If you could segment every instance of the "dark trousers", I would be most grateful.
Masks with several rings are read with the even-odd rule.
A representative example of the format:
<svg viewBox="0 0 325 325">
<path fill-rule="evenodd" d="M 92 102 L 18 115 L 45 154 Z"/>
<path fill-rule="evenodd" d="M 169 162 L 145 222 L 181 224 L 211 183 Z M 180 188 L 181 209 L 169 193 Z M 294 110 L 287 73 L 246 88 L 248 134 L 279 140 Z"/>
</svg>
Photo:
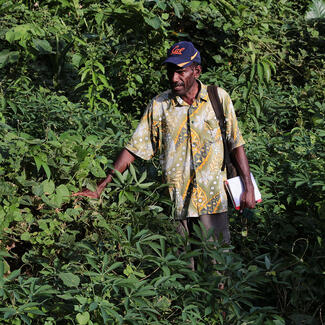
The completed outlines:
<svg viewBox="0 0 325 325">
<path fill-rule="evenodd" d="M 184 237 L 186 233 L 190 237 L 193 232 L 193 228 L 194 224 L 198 224 L 199 220 L 202 223 L 207 231 L 213 228 L 214 230 L 213 234 L 215 238 L 211 238 L 208 240 L 220 239 L 221 236 L 224 244 L 230 244 L 230 239 L 229 224 L 227 212 L 221 212 L 223 213 L 212 214 L 208 214 L 202 215 L 198 217 L 194 217 L 188 218 L 184 220 L 179 220 L 177 231 Z"/>
<path fill-rule="evenodd" d="M 222 237 L 222 242 L 225 244 L 230 244 L 230 237 L 229 224 L 227 212 L 212 214 L 208 214 L 202 215 L 198 217 L 194 217 L 188 218 L 184 220 L 179 220 L 177 227 L 178 233 L 185 237 L 187 234 L 190 238 L 193 237 L 193 228 L 194 224 L 198 224 L 200 220 L 203 225 L 208 232 L 211 228 L 214 229 L 213 234 L 214 238 L 210 237 L 208 240 L 212 241 L 215 240 L 220 240 Z M 195 269 L 193 257 L 190 262 L 190 266 L 193 270 Z M 216 263 L 213 260 L 212 263 Z"/>
</svg>

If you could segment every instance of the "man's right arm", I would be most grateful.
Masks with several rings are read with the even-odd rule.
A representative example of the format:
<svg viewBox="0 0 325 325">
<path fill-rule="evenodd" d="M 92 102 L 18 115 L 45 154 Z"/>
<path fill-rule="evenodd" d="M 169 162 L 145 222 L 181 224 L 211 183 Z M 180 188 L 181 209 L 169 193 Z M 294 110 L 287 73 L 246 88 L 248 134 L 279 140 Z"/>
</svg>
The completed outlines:
<svg viewBox="0 0 325 325">
<path fill-rule="evenodd" d="M 99 183 L 95 191 L 93 191 L 86 189 L 79 192 L 73 194 L 73 196 L 83 196 L 98 199 L 100 196 L 102 192 L 107 185 L 107 184 L 111 182 L 112 178 L 113 173 L 114 175 L 114 170 L 116 170 L 122 173 L 128 168 L 131 163 L 135 160 L 136 156 L 128 150 L 124 148 L 120 153 L 116 160 L 114 164 L 114 169 L 109 172 L 104 180 Z"/>
</svg>

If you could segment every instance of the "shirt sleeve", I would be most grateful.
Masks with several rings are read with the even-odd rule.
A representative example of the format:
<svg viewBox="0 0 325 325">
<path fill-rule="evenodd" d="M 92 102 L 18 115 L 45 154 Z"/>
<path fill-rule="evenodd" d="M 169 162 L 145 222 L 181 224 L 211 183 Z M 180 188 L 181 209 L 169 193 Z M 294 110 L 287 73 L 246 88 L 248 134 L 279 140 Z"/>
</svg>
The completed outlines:
<svg viewBox="0 0 325 325">
<path fill-rule="evenodd" d="M 127 145 L 124 147 L 137 156 L 145 160 L 148 160 L 152 158 L 156 152 L 158 147 L 160 147 L 159 132 L 160 125 L 159 120 L 154 118 L 154 111 L 155 101 L 153 100 L 147 107 L 135 131 Z"/>
<path fill-rule="evenodd" d="M 235 148 L 245 144 L 245 142 L 243 138 L 240 130 L 232 101 L 228 93 L 222 89 L 221 92 L 221 99 L 224 111 L 225 118 L 226 124 L 226 135 L 228 143 L 230 144 L 231 150 Z"/>
</svg>

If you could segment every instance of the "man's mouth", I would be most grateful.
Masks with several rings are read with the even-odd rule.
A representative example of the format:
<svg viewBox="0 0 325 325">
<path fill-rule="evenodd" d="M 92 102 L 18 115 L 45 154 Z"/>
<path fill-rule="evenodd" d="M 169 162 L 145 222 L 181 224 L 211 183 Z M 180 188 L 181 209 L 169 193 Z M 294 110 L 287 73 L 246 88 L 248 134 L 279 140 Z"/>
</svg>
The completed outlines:
<svg viewBox="0 0 325 325">
<path fill-rule="evenodd" d="M 173 84 L 172 87 L 172 89 L 176 91 L 182 89 L 184 86 L 184 84 Z"/>
</svg>

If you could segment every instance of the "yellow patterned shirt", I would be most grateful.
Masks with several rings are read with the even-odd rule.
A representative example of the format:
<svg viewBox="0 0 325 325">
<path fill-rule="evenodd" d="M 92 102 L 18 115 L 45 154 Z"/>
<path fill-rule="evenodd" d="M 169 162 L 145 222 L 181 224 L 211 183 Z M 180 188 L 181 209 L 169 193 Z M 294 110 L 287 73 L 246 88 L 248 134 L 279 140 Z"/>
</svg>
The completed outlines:
<svg viewBox="0 0 325 325">
<path fill-rule="evenodd" d="M 225 192 L 224 183 L 226 179 L 226 171 L 221 171 L 223 159 L 223 143 L 218 121 L 208 96 L 207 87 L 200 82 L 201 89 L 194 103 L 190 106 L 178 96 L 174 97 L 170 90 L 159 95 L 150 102 L 138 126 L 126 148 L 140 158 L 147 160 L 158 152 L 164 177 L 169 185 L 169 192 L 176 206 L 176 219 L 184 219 L 188 217 L 197 217 L 204 214 L 218 213 L 227 211 L 227 197 Z M 229 95 L 225 90 L 218 88 L 219 97 L 223 107 L 227 126 L 226 134 L 232 148 L 245 144 L 239 129 L 233 105 Z"/>
</svg>

